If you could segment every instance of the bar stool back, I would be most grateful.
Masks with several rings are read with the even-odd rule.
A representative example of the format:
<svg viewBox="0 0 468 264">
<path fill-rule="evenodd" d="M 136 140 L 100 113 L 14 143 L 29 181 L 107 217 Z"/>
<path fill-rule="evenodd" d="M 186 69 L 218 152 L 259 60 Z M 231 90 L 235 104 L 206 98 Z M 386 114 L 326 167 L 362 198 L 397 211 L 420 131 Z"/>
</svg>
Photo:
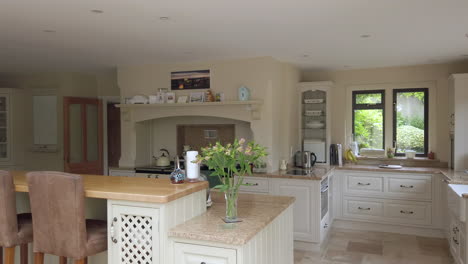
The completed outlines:
<svg viewBox="0 0 468 264">
<path fill-rule="evenodd" d="M 5 247 L 5 264 L 14 264 L 15 247 L 20 245 L 20 264 L 28 264 L 28 243 L 33 242 L 33 234 L 31 214 L 17 214 L 16 205 L 16 194 L 14 184 L 13 177 L 8 171 L 0 171 L 0 251 Z M 0 253 L 0 264 L 3 262 L 3 255 Z"/>
<path fill-rule="evenodd" d="M 106 221 L 94 220 L 85 220 L 85 213 L 84 188 L 82 176 L 60 172 L 29 172 L 27 176 L 33 218 L 34 232 L 34 242 L 35 264 L 43 264 L 44 254 L 49 254 L 74 259 L 76 263 L 86 263 L 87 257 L 107 250 L 107 225 Z"/>
</svg>

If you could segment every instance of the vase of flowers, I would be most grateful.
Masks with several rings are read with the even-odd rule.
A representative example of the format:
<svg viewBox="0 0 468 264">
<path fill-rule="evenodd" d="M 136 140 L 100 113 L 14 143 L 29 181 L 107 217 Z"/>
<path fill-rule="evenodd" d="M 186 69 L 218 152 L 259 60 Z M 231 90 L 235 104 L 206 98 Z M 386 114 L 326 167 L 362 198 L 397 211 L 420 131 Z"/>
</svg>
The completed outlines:
<svg viewBox="0 0 468 264">
<path fill-rule="evenodd" d="M 238 193 L 240 186 L 249 184 L 243 184 L 244 176 L 252 174 L 252 166 L 262 163 L 262 158 L 267 156 L 266 148 L 254 142 L 247 143 L 243 138 L 239 140 L 237 139 L 232 143 L 223 146 L 219 141 L 214 145 L 208 147 L 202 148 L 200 153 L 197 158 L 196 162 L 206 164 L 210 170 L 215 170 L 210 176 L 218 177 L 221 183 L 213 188 L 218 189 L 224 192 L 226 203 L 226 213 L 225 222 L 238 222 L 237 209 L 237 205 Z"/>
</svg>

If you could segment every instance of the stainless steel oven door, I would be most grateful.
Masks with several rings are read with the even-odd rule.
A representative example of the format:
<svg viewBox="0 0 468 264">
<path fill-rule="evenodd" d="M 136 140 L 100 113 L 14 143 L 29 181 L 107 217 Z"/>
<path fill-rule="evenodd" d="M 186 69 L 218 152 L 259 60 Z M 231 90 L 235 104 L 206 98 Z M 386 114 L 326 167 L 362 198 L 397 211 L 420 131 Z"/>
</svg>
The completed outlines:
<svg viewBox="0 0 468 264">
<path fill-rule="evenodd" d="M 322 182 L 321 187 L 321 219 L 322 219 L 327 215 L 329 206 L 329 202 L 328 191 L 329 193 L 328 179 L 326 179 Z"/>
</svg>

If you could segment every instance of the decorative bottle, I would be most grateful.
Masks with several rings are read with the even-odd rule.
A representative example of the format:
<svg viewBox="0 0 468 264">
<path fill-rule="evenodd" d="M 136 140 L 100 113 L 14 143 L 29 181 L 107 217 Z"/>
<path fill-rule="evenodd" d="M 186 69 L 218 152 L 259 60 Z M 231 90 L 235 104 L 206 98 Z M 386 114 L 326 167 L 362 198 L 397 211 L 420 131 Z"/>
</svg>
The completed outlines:
<svg viewBox="0 0 468 264">
<path fill-rule="evenodd" d="M 184 183 L 185 179 L 185 173 L 180 167 L 180 163 L 179 158 L 177 155 L 175 158 L 175 168 L 171 175 L 170 179 L 172 184 L 180 184 Z"/>
</svg>

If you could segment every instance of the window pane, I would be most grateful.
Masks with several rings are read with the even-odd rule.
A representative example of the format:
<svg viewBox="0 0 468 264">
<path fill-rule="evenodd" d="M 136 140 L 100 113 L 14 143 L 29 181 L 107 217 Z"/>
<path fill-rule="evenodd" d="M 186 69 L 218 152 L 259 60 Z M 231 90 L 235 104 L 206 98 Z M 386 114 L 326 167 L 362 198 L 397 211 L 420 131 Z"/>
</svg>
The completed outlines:
<svg viewBox="0 0 468 264">
<path fill-rule="evenodd" d="M 367 93 L 365 94 L 356 94 L 356 104 L 381 104 L 382 102 L 382 94 L 380 93 Z"/>
<path fill-rule="evenodd" d="M 425 92 L 398 92 L 396 95 L 396 129 L 397 137 L 396 135 L 397 153 L 403 153 L 407 150 L 413 150 L 420 154 L 425 154 L 425 148 Z"/>
<path fill-rule="evenodd" d="M 383 109 L 363 109 L 361 110 L 354 110 L 354 133 L 355 139 L 358 143 L 360 148 L 384 149 L 383 136 Z"/>
</svg>

